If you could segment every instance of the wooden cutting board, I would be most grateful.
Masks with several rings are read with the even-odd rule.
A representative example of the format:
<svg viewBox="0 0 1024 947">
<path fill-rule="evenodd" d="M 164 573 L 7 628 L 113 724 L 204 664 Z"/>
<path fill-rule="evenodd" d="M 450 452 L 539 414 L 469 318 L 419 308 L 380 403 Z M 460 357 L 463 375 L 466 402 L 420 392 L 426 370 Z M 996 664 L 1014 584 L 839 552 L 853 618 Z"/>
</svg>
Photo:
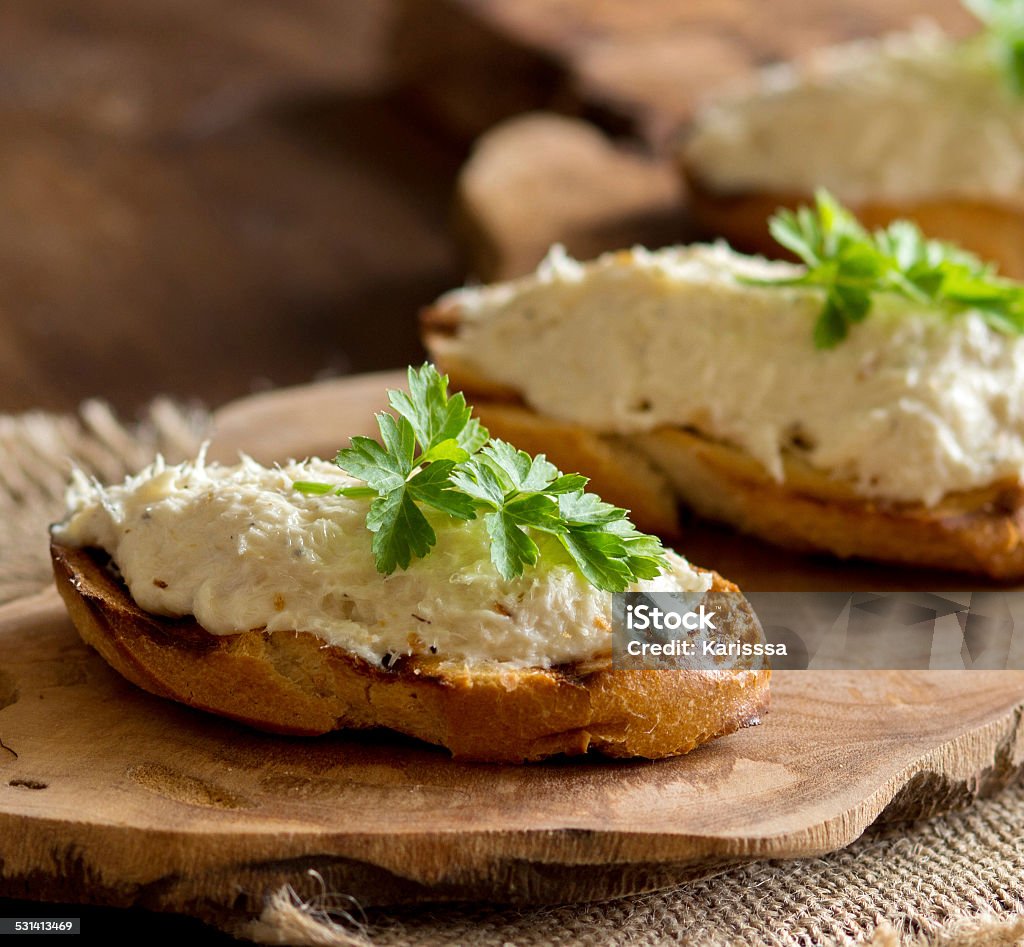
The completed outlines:
<svg viewBox="0 0 1024 947">
<path fill-rule="evenodd" d="M 353 895 L 364 905 L 451 899 L 547 902 L 604 898 L 666 886 L 751 859 L 812 856 L 846 845 L 875 820 L 928 816 L 963 804 L 1012 780 L 1024 764 L 1024 672 L 788 672 L 775 675 L 771 712 L 762 726 L 727 737 L 680 759 L 657 762 L 554 761 L 524 767 L 453 763 L 444 752 L 397 736 L 370 734 L 303 739 L 268 736 L 151 696 L 126 683 L 78 640 L 55 593 L 48 592 L 0 608 L 0 895 L 143 906 L 204 917 L 259 911 L 267 893 L 289 883 L 300 895 L 320 892 L 313 868 L 331 890 Z M 393 375 L 370 376 L 259 396 L 221 411 L 213 452 L 227 457 L 243 446 L 263 460 L 334 450 L 354 431 L 367 428 Z"/>
</svg>

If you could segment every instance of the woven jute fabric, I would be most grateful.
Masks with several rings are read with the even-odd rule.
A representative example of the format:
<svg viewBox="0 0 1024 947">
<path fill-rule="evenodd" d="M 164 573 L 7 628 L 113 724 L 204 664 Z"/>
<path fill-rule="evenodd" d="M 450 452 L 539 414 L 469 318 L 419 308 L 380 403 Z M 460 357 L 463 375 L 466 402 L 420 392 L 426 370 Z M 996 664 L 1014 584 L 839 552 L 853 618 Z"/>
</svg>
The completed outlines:
<svg viewBox="0 0 1024 947">
<path fill-rule="evenodd" d="M 352 905 L 328 893 L 304 904 L 285 890 L 271 899 L 261 921 L 244 925 L 240 932 L 258 942 L 393 947 L 408 945 L 642 945 L 771 945 L 775 947 L 864 944 L 880 947 L 960 947 L 1024 944 L 1024 786 L 1018 784 L 966 811 L 918 823 L 874 827 L 847 849 L 820 858 L 797 861 L 760 861 L 699 882 L 656 893 L 602 903 L 519 910 L 478 907 L 377 911 L 358 916 Z"/>
<path fill-rule="evenodd" d="M 662 945 L 772 945 L 776 947 L 870 944 L 880 947 L 973 947 L 983 945 L 1024 945 L 1024 786 L 1019 783 L 965 811 L 919 823 L 876 826 L 846 849 L 820 858 L 797 861 L 761 861 L 673 889 L 608 902 L 524 909 L 477 906 L 442 906 L 363 911 L 342 892 L 326 892 L 305 902 L 287 888 L 269 894 L 261 917 L 228 918 L 219 922 L 234 935 L 261 943 L 387 947 L 414 945 Z M 89 402 L 75 416 L 29 415 L 0 418 L 0 603 L 36 591 L 50 582 L 46 525 L 61 517 L 65 484 L 72 462 L 105 481 L 118 479 L 142 466 L 159 452 L 173 460 L 195 452 L 209 424 L 206 413 L 156 401 L 137 424 L 124 424 L 99 402 Z"/>
<path fill-rule="evenodd" d="M 187 409 L 162 398 L 152 403 L 137 423 L 125 424 L 102 401 L 85 402 L 76 415 L 57 416 L 40 412 L 0 417 L 0 561 L 0 604 L 38 591 L 51 580 L 47 526 L 63 517 L 65 491 L 73 464 L 104 482 L 113 482 L 141 468 L 159 453 L 170 459 L 180 459 L 195 452 L 210 422 L 207 412 L 199 408 Z"/>
</svg>

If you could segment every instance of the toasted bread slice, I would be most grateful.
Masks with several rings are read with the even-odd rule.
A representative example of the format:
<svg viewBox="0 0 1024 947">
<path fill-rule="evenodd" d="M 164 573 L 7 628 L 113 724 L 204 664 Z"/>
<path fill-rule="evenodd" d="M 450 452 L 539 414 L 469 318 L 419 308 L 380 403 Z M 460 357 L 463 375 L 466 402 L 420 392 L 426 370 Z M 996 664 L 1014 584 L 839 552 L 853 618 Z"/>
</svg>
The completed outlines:
<svg viewBox="0 0 1024 947">
<path fill-rule="evenodd" d="M 1024 211 L 1019 206 L 975 199 L 937 197 L 930 200 L 892 202 L 870 201 L 848 204 L 849 208 L 867 228 L 878 228 L 900 219 L 912 220 L 930 237 L 953 241 L 986 260 L 996 263 L 1001 274 L 1018 279 L 1024 278 Z M 813 194 L 772 192 L 719 192 L 702 181 L 698 173 L 682 160 L 682 172 L 688 186 L 692 216 L 697 227 L 707 235 L 723 238 L 738 250 L 777 257 L 785 253 L 769 234 L 767 220 L 780 208 L 793 208 L 814 203 Z"/>
<path fill-rule="evenodd" d="M 785 548 L 989 575 L 1000 580 L 1024 578 L 1024 487 L 1017 481 L 996 483 L 982 489 L 950 494 L 935 506 L 912 503 L 888 503 L 859 496 L 849 485 L 807 465 L 795 453 L 785 456 L 785 479 L 781 482 L 771 479 L 760 464 L 741 450 L 681 428 L 662 428 L 646 434 L 608 435 L 559 420 L 545 418 L 522 404 L 516 393 L 490 384 L 465 366 L 453 341 L 458 332 L 458 313 L 447 307 L 426 311 L 422 321 L 424 343 L 440 367 L 466 395 L 492 434 L 546 453 L 553 463 L 590 475 L 594 491 L 634 509 L 634 520 L 644 529 L 671 538 L 679 534 L 679 519 L 666 494 L 698 513 Z"/>
<path fill-rule="evenodd" d="M 386 727 L 448 748 L 456 758 L 496 762 L 518 762 L 594 750 L 611 757 L 665 757 L 683 754 L 712 739 L 758 723 L 768 706 L 769 671 L 613 670 L 608 659 L 586 665 L 526 669 L 496 665 L 451 665 L 438 660 L 400 659 L 387 668 L 377 667 L 308 633 L 250 630 L 231 635 L 211 635 L 190 618 L 168 619 L 144 612 L 105 567 L 103 553 L 54 545 L 51 550 L 57 585 L 81 637 L 128 680 L 151 693 L 279 734 L 314 735 L 344 728 Z M 736 587 L 715 574 L 712 591 L 737 592 Z"/>
<path fill-rule="evenodd" d="M 770 479 L 759 465 L 741 451 L 684 430 L 664 429 L 630 439 L 633 445 L 669 476 L 681 501 L 703 516 L 735 525 L 743 531 L 795 550 L 830 552 L 841 557 L 853 557 L 984 574 L 1004 580 L 1024 577 L 1024 491 L 1018 482 L 998 483 L 984 489 L 948 495 L 934 508 L 914 503 L 883 503 L 858 497 L 845 485 L 805 465 L 793 457 L 786 458 L 786 479 L 782 484 Z"/>
</svg>

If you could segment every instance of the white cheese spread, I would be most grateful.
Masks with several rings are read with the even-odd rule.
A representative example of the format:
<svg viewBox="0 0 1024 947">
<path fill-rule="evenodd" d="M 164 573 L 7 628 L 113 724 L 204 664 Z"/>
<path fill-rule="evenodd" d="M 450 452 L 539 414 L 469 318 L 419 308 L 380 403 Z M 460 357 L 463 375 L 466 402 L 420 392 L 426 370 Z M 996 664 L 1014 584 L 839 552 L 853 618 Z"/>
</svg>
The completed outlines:
<svg viewBox="0 0 1024 947">
<path fill-rule="evenodd" d="M 816 350 L 811 331 L 824 302 L 820 289 L 748 285 L 742 278 L 776 278 L 800 272 L 794 265 L 738 255 L 723 244 L 609 254 L 584 265 L 570 259 L 557 247 L 535 275 L 496 286 L 458 290 L 442 298 L 439 305 L 456 307 L 461 319 L 458 334 L 443 343 L 469 372 L 516 390 L 539 413 L 609 433 L 627 434 L 678 425 L 743 449 L 779 481 L 784 479 L 783 455 L 788 450 L 867 497 L 934 504 L 945 494 L 1021 477 L 1024 466 L 1024 338 L 999 334 L 975 311 L 952 316 L 887 294 L 876 294 L 870 316 L 833 349 Z"/>
<path fill-rule="evenodd" d="M 310 632 L 373 663 L 406 654 L 433 655 L 448 662 L 502 662 L 516 666 L 544 666 L 588 660 L 611 651 L 611 594 L 591 586 L 576 569 L 545 547 L 539 565 L 515 580 L 503 580 L 490 561 L 489 540 L 482 519 L 464 523 L 432 517 L 438 540 L 430 555 L 387 577 L 376 571 L 365 521 L 367 501 L 334 496 L 311 497 L 292 489 L 296 480 L 357 484 L 331 464 L 317 459 L 268 469 L 245 457 L 236 467 L 208 464 L 202 458 L 171 467 L 159 460 L 122 484 L 104 487 L 77 472 L 68 493 L 69 517 L 53 529 L 56 541 L 78 547 L 99 547 L 111 555 L 139 607 L 164 617 L 193 615 L 204 629 L 218 635 L 254 629 Z M 710 576 L 695 572 L 683 558 L 669 552 L 670 571 L 656 579 L 638 583 L 633 590 L 702 592 L 710 587 Z"/>
<path fill-rule="evenodd" d="M 823 50 L 800 66 L 769 66 L 754 89 L 724 95 L 701 112 L 684 147 L 685 159 L 704 184 L 719 192 L 766 191 L 811 194 L 818 187 L 826 187 L 847 204 L 871 199 L 907 200 L 940 197 L 993 198 L 1011 202 L 1024 199 L 1024 100 L 1015 95 L 988 45 L 980 39 L 958 44 L 933 27 Z"/>
</svg>

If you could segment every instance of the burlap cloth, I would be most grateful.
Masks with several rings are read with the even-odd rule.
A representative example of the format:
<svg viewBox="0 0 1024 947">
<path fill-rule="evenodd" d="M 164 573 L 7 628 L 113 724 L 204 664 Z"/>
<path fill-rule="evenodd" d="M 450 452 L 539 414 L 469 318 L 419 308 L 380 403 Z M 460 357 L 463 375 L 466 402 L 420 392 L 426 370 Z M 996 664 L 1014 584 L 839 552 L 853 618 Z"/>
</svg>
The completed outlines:
<svg viewBox="0 0 1024 947">
<path fill-rule="evenodd" d="M 515 945 L 570 944 L 821 945 L 867 943 L 878 945 L 1024 945 L 1024 786 L 1019 783 L 963 812 L 917 824 L 874 827 L 848 848 L 825 857 L 802 861 L 758 862 L 670 890 L 607 902 L 521 910 L 480 906 L 442 907 L 362 911 L 339 891 L 303 903 L 287 888 L 270 895 L 261 918 L 240 917 L 225 924 L 232 934 L 265 943 L 343 945 Z M 157 450 L 175 459 L 195 450 L 210 420 L 201 410 L 186 411 L 167 402 L 154 402 L 140 422 L 124 426 L 101 403 L 84 404 L 78 417 L 35 414 L 0 419 L 0 603 L 35 591 L 50 581 L 45 526 L 59 516 L 70 457 L 104 479 L 114 479 L 148 461 Z"/>
</svg>

